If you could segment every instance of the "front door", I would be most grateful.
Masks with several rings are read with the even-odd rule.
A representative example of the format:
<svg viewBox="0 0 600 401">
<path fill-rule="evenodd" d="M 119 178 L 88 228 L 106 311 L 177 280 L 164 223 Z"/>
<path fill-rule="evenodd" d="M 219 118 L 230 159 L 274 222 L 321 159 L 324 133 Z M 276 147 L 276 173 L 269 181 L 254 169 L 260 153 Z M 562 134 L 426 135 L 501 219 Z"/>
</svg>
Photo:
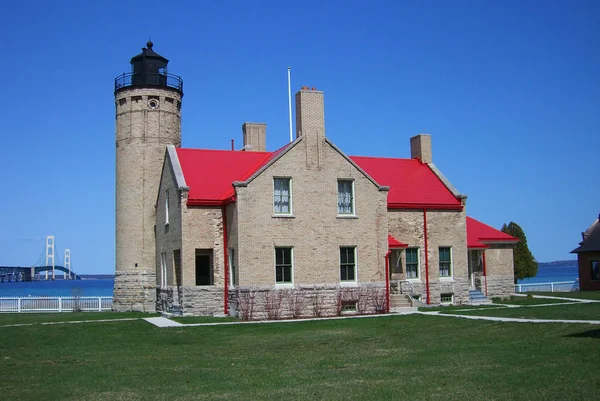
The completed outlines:
<svg viewBox="0 0 600 401">
<path fill-rule="evenodd" d="M 480 269 L 479 270 L 480 255 L 480 251 L 476 250 L 467 251 L 469 255 L 468 260 L 468 267 L 469 283 L 471 291 L 476 289 L 476 283 L 475 278 Z"/>
</svg>

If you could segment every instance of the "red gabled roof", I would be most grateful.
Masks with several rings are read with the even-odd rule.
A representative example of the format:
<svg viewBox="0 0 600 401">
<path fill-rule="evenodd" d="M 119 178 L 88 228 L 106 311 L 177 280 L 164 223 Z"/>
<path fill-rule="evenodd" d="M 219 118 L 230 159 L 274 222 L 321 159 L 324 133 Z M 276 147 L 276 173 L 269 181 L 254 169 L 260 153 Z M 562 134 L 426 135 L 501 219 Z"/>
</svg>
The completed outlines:
<svg viewBox="0 0 600 401">
<path fill-rule="evenodd" d="M 519 239 L 511 236 L 503 232 L 472 218 L 467 216 L 466 218 L 467 234 L 467 248 L 486 248 L 488 247 L 487 243 L 515 243 L 519 241 Z"/>
<path fill-rule="evenodd" d="M 177 153 L 186 183 L 189 188 L 188 205 L 221 205 L 235 199 L 232 182 L 246 180 L 281 153 L 288 144 L 274 152 L 254 152 L 177 148 Z M 428 166 L 415 159 L 399 159 L 355 156 L 349 158 L 381 185 L 391 187 L 388 196 L 388 208 L 429 208 L 462 210 L 461 203 Z"/>
<path fill-rule="evenodd" d="M 407 248 L 409 244 L 405 244 L 399 241 L 392 236 L 388 234 L 388 248 Z"/>
<path fill-rule="evenodd" d="M 407 159 L 351 156 L 352 160 L 376 181 L 381 185 L 391 187 L 388 196 L 388 208 L 417 208 L 462 209 L 462 204 L 443 183 L 427 164 L 422 163 L 416 159 Z"/>
<path fill-rule="evenodd" d="M 246 180 L 275 156 L 279 152 L 252 152 L 178 148 L 177 153 L 186 183 L 189 188 L 187 205 L 220 205 L 234 198 L 233 182 Z"/>
</svg>

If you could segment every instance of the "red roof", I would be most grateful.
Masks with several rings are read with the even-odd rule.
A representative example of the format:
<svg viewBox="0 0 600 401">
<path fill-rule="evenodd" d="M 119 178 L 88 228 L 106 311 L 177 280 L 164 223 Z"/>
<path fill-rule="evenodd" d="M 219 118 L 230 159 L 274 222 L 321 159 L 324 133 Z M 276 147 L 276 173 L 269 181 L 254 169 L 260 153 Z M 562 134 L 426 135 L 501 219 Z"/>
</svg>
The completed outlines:
<svg viewBox="0 0 600 401">
<path fill-rule="evenodd" d="M 399 241 L 392 236 L 388 234 L 388 248 L 407 248 L 409 244 L 405 244 Z"/>
<path fill-rule="evenodd" d="M 487 248 L 489 243 L 515 243 L 519 241 L 519 239 L 511 236 L 503 232 L 472 218 L 467 216 L 466 218 L 467 234 L 467 244 L 468 248 Z"/>
<path fill-rule="evenodd" d="M 417 208 L 462 209 L 462 204 L 442 182 L 427 164 L 422 163 L 416 159 L 406 159 L 351 156 L 352 160 L 376 181 L 381 185 L 391 187 L 388 196 L 388 208 Z"/>
<path fill-rule="evenodd" d="M 235 193 L 232 185 L 233 181 L 244 181 L 269 161 L 278 152 L 256 152 L 190 149 L 178 148 L 177 153 L 186 183 L 189 188 L 187 205 L 219 205 L 233 199 Z"/>
<path fill-rule="evenodd" d="M 245 181 L 271 160 L 282 152 L 288 145 L 274 152 L 254 152 L 177 148 L 177 153 L 186 183 L 189 188 L 188 205 L 221 205 L 233 200 L 235 192 L 231 184 L 235 181 Z M 388 208 L 413 208 L 462 209 L 461 203 L 428 166 L 415 159 L 402 159 L 367 157 L 350 157 L 354 162 L 381 185 L 389 186 Z"/>
</svg>

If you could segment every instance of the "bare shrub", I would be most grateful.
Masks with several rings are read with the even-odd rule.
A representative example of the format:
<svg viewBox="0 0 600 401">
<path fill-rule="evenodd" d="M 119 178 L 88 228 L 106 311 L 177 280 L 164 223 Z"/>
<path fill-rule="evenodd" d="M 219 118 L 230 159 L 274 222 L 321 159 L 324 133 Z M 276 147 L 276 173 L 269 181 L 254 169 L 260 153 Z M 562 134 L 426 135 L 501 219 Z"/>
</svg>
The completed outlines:
<svg viewBox="0 0 600 401">
<path fill-rule="evenodd" d="M 83 294 L 83 290 L 79 287 L 76 287 L 72 289 L 73 306 L 73 312 L 81 312 L 82 310 L 81 302 L 81 298 Z"/>
<path fill-rule="evenodd" d="M 375 287 L 372 292 L 372 298 L 373 304 L 375 308 L 375 312 L 384 313 L 388 311 L 387 298 L 385 289 L 380 287 Z"/>
<path fill-rule="evenodd" d="M 251 320 L 253 316 L 254 310 L 255 299 L 257 291 L 255 290 L 251 290 L 243 291 L 238 288 L 236 292 L 237 309 L 242 320 Z"/>
<path fill-rule="evenodd" d="M 267 315 L 267 319 L 271 320 L 275 320 L 279 318 L 281 311 L 281 306 L 285 295 L 284 291 L 273 290 L 271 291 L 267 291 L 263 293 L 263 301 L 264 309 Z"/>
<path fill-rule="evenodd" d="M 350 301 L 354 301 L 356 299 L 353 288 L 346 288 L 338 287 L 337 289 L 336 296 L 337 300 L 336 305 L 336 315 L 341 316 L 344 309 L 344 305 Z"/>
<path fill-rule="evenodd" d="M 367 313 L 369 303 L 372 298 L 373 287 L 369 286 L 370 287 L 362 287 L 358 289 L 357 299 L 356 306 L 358 314 L 363 314 Z"/>
<path fill-rule="evenodd" d="M 313 290 L 312 301 L 312 308 L 313 316 L 317 317 L 321 317 L 324 315 L 325 305 L 324 295 L 317 290 L 315 290 L 314 292 Z"/>
<path fill-rule="evenodd" d="M 287 294 L 286 298 L 289 310 L 293 318 L 297 319 L 301 317 L 304 309 L 307 303 L 307 299 L 304 293 L 300 290 L 292 290 Z"/>
</svg>

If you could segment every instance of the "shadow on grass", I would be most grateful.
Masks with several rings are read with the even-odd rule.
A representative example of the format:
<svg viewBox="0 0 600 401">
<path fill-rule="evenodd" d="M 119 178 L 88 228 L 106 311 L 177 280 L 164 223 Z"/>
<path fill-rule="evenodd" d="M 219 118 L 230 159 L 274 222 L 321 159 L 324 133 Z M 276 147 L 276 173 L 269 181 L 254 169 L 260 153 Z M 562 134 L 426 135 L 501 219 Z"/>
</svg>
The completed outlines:
<svg viewBox="0 0 600 401">
<path fill-rule="evenodd" d="M 571 334 L 566 337 L 578 337 L 591 338 L 595 338 L 600 339 L 600 329 L 593 329 L 591 330 L 586 331 L 579 333 Z"/>
</svg>

